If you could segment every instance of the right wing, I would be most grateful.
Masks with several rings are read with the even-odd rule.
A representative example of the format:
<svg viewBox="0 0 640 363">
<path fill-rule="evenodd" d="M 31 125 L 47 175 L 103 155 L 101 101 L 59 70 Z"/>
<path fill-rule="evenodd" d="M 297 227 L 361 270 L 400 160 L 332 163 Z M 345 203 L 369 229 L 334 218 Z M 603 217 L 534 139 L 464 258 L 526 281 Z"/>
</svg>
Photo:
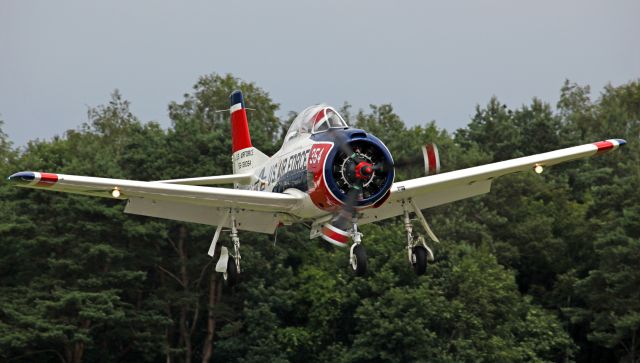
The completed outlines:
<svg viewBox="0 0 640 363">
<path fill-rule="evenodd" d="M 152 182 L 34 172 L 20 172 L 8 177 L 10 181 L 21 187 L 50 190 L 78 194 L 124 200 L 129 200 L 125 212 L 135 214 L 220 226 L 231 208 L 237 209 L 238 229 L 267 233 L 272 233 L 286 215 L 301 207 L 304 197 L 302 193 L 291 194 L 253 191 L 236 189 Z"/>
<path fill-rule="evenodd" d="M 393 183 L 388 200 L 378 208 L 373 208 L 363 211 L 363 215 L 359 220 L 360 224 L 370 223 L 404 214 L 404 203 L 412 202 L 420 209 L 424 209 L 479 195 L 488 193 L 493 179 L 505 175 L 524 171 L 533 170 L 536 166 L 545 167 L 582 158 L 590 157 L 607 151 L 616 149 L 627 142 L 621 139 L 613 139 L 604 141 L 567 148 L 539 154 L 444 173 Z"/>
</svg>

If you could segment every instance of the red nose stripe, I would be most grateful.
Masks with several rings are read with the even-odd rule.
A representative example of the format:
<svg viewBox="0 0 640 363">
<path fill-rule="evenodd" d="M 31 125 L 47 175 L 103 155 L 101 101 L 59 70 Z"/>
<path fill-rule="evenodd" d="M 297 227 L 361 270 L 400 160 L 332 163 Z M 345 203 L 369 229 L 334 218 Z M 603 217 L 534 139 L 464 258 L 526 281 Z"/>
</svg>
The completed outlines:
<svg viewBox="0 0 640 363">
<path fill-rule="evenodd" d="M 346 246 L 349 238 L 349 236 L 346 232 L 340 233 L 333 231 L 329 224 L 322 227 L 322 238 L 331 243 L 335 245 L 341 246 Z"/>
<path fill-rule="evenodd" d="M 40 179 L 36 186 L 51 186 L 55 184 L 58 180 L 58 178 L 57 174 L 47 173 L 40 173 Z"/>
</svg>

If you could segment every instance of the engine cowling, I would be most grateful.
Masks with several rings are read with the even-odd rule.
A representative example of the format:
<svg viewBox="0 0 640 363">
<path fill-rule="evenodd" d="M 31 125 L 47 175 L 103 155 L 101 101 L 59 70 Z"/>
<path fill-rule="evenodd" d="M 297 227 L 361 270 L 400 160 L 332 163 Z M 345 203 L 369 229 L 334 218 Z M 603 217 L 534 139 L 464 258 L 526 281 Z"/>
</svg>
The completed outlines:
<svg viewBox="0 0 640 363">
<path fill-rule="evenodd" d="M 361 130 L 355 129 L 347 129 L 328 133 L 317 134 L 312 137 L 316 142 L 309 153 L 308 162 L 308 184 L 310 197 L 314 204 L 321 209 L 333 212 L 337 211 L 344 206 L 354 186 L 361 186 L 361 190 L 353 203 L 353 208 L 360 209 L 378 206 L 387 197 L 395 176 L 392 157 L 388 149 L 378 138 Z M 355 155 L 346 155 L 352 151 Z"/>
</svg>

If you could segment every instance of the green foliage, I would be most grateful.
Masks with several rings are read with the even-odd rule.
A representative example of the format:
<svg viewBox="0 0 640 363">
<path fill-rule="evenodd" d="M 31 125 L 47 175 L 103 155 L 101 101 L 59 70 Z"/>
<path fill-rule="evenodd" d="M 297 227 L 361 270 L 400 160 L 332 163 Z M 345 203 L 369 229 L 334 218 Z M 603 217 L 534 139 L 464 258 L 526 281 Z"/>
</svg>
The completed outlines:
<svg viewBox="0 0 640 363">
<path fill-rule="evenodd" d="M 589 87 L 565 82 L 556 111 L 538 99 L 513 111 L 494 98 L 478 108 L 468 127 L 451 135 L 434 124 L 407 127 L 390 105 L 371 106 L 369 110 L 352 113 L 347 103 L 341 109 L 351 124 L 376 134 L 390 149 L 398 166 L 398 180 L 422 176 L 421 145 L 433 141 L 439 146 L 443 169 L 447 171 L 613 137 L 626 138 L 629 144 L 617 153 L 551 168 L 540 176 L 522 173 L 495 180 L 489 195 L 434 208 L 426 213 L 443 242 L 434 246 L 437 261 L 429 266 L 427 276 L 416 277 L 407 264 L 402 225 L 396 219 L 362 227 L 369 257 L 370 274 L 358 279 L 349 272 L 347 252 L 308 238 L 308 230 L 301 225 L 279 228 L 276 244 L 271 236 L 243 233 L 243 282 L 234 289 L 225 288 L 206 252 L 213 228 L 123 214 L 119 202 L 62 194 L 24 190 L 0 183 L 0 360 L 23 362 L 135 361 L 322 362 L 386 362 L 425 361 L 454 362 L 639 361 L 640 344 L 640 274 L 637 268 L 640 257 L 640 82 L 606 88 L 598 100 L 591 101 Z M 88 110 L 88 123 L 58 139 L 30 142 L 24 150 L 16 151 L 0 128 L 0 170 L 6 175 L 19 170 L 44 170 L 64 173 L 150 180 L 231 173 L 229 127 L 226 110 L 230 91 L 241 88 L 246 97 L 253 144 L 267 154 L 277 151 L 286 123 L 275 116 L 277 106 L 261 88 L 228 75 L 203 75 L 182 101 L 169 104 L 172 126 L 165 131 L 156 123 L 141 123 L 129 109 L 130 105 L 117 90 L 106 104 Z"/>
<path fill-rule="evenodd" d="M 0 172 L 3 172 L 3 175 L 9 172 L 9 166 L 13 161 L 16 155 L 15 151 L 12 148 L 12 144 L 9 139 L 8 136 L 2 129 L 4 123 L 0 118 Z"/>
<path fill-rule="evenodd" d="M 591 203 L 587 216 L 591 222 L 594 256 L 586 272 L 578 276 L 573 284 L 576 303 L 566 307 L 564 311 L 575 325 L 584 330 L 587 340 L 601 347 L 609 348 L 608 354 L 624 361 L 635 362 L 640 359 L 640 322 L 638 318 L 640 296 L 639 291 L 640 275 L 637 266 L 640 255 L 640 201 L 638 191 L 640 184 L 640 151 L 638 143 L 640 112 L 640 82 L 632 82 L 619 88 L 607 87 L 598 103 L 589 105 L 591 122 L 586 122 L 586 115 L 579 124 L 571 117 L 567 122 L 582 134 L 607 133 L 615 132 L 626 137 L 630 142 L 622 152 L 608 160 L 594 160 L 593 165 L 603 171 L 600 175 L 592 172 L 586 176 L 592 180 L 602 180 L 589 190 L 590 197 L 599 204 Z"/>
</svg>

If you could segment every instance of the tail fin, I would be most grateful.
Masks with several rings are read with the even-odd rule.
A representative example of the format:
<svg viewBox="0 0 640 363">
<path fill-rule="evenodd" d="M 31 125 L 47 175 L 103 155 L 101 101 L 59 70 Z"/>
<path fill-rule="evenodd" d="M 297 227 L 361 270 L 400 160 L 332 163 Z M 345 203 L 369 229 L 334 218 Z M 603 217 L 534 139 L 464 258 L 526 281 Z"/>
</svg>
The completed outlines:
<svg viewBox="0 0 640 363">
<path fill-rule="evenodd" d="M 232 152 L 235 153 L 240 150 L 252 147 L 247 118 L 242 92 L 238 90 L 235 91 L 230 94 L 230 104 L 232 139 Z"/>
<path fill-rule="evenodd" d="M 252 146 L 247 117 L 243 96 L 241 91 L 237 90 L 231 93 L 230 98 L 231 127 L 232 137 L 232 153 L 233 170 L 234 174 L 247 172 L 265 163 L 269 158 L 268 156 Z"/>
</svg>

